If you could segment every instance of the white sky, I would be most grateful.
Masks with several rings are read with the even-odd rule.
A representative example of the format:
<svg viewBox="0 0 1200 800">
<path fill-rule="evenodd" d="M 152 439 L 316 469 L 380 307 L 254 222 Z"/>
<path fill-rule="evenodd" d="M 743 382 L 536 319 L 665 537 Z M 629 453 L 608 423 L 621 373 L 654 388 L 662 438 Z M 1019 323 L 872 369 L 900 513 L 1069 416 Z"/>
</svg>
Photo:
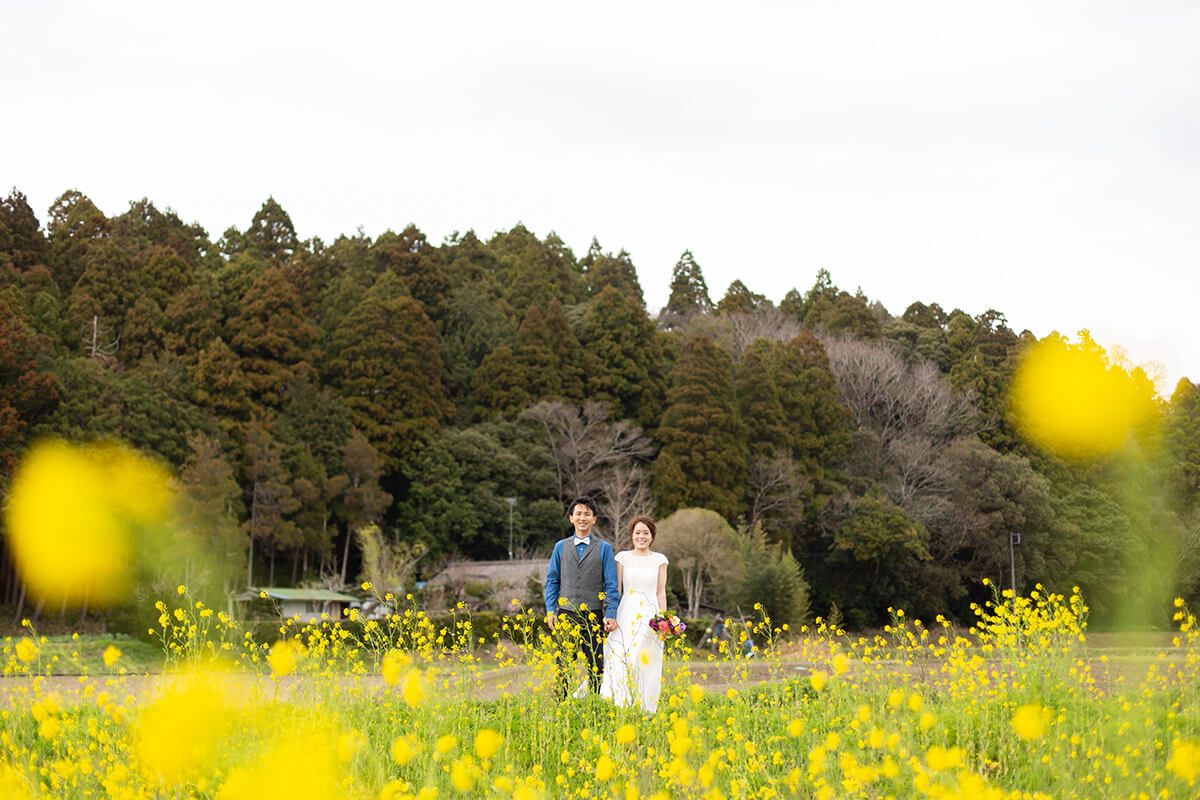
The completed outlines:
<svg viewBox="0 0 1200 800">
<path fill-rule="evenodd" d="M 693 250 L 716 301 L 735 277 L 777 302 L 792 286 L 805 291 L 823 266 L 843 290 L 863 290 L 897 315 L 915 299 L 977 314 L 992 306 L 1039 336 L 1088 328 L 1101 344 L 1123 346 L 1134 362 L 1160 361 L 1166 394 L 1184 374 L 1200 381 L 1200 341 L 1192 322 L 1200 287 L 1200 6 L 1193 2 L 784 2 L 778 3 L 574 2 L 273 3 L 7 2 L 0 12 L 0 190 L 23 190 L 41 219 L 61 191 L 78 188 L 112 216 L 143 196 L 203 225 L 214 240 L 231 224 L 243 230 L 268 194 L 284 205 L 302 238 L 418 225 L 435 244 L 455 229 L 485 236 L 521 221 L 540 236 L 554 230 L 582 257 L 594 235 L 605 249 L 630 251 L 652 311 L 665 304 L 672 267 L 683 249 Z"/>
</svg>

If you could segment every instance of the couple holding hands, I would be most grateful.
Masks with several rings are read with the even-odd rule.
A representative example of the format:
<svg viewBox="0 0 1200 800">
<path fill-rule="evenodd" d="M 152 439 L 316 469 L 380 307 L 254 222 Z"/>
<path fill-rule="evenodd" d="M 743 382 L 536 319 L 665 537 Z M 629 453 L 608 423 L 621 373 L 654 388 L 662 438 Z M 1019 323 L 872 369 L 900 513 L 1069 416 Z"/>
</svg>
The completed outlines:
<svg viewBox="0 0 1200 800">
<path fill-rule="evenodd" d="M 634 517 L 629 526 L 632 548 L 615 554 L 610 544 L 591 533 L 598 515 L 595 503 L 589 497 L 579 497 L 568 508 L 568 517 L 574 529 L 571 535 L 555 544 L 547 571 L 544 592 L 548 622 L 557 645 L 557 697 L 564 700 L 570 691 L 576 657 L 581 650 L 587 659 L 588 679 L 576 694 L 592 691 L 620 706 L 634 706 L 647 713 L 655 713 L 661 688 L 663 642 L 650 623 L 657 613 L 665 608 L 667 557 L 650 549 L 656 534 L 656 524 L 647 516 Z"/>
</svg>

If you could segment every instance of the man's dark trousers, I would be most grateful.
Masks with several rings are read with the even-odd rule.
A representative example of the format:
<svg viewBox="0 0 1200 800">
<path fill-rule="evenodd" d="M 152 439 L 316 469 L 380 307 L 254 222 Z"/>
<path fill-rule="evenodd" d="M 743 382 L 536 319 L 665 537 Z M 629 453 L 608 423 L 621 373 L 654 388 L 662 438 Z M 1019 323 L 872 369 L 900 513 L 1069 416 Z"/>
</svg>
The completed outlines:
<svg viewBox="0 0 1200 800">
<path fill-rule="evenodd" d="M 575 664 L 581 650 L 587 661 L 587 678 L 591 692 L 599 693 L 603 674 L 604 664 L 602 654 L 604 636 L 603 631 L 603 617 L 593 611 L 562 610 L 559 615 L 554 634 L 557 650 L 556 656 L 557 684 L 556 694 L 559 700 L 564 700 L 571 693 Z"/>
</svg>

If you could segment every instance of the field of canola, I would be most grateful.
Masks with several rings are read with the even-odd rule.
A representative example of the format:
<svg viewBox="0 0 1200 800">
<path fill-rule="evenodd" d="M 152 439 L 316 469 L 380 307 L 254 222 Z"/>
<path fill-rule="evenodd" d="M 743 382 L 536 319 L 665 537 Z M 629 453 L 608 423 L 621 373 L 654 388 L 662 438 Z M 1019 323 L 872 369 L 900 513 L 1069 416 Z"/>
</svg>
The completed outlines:
<svg viewBox="0 0 1200 800">
<path fill-rule="evenodd" d="M 905 798 L 1173 798 L 1195 798 L 1200 767 L 1200 650 L 1194 617 L 1177 601 L 1177 636 L 1131 677 L 1086 648 L 1086 608 L 1079 594 L 997 595 L 966 631 L 940 619 L 927 626 L 897 610 L 882 635 L 859 639 L 822 623 L 796 632 L 774 627 L 765 618 L 753 630 L 758 652 L 750 659 L 671 647 L 659 711 L 651 718 L 590 698 L 553 702 L 553 649 L 532 612 L 515 609 L 497 640 L 483 641 L 464 614 L 453 629 L 435 627 L 416 607 L 366 625 L 285 625 L 280 641 L 264 646 L 241 632 L 234 621 L 192 599 L 182 585 L 173 603 L 159 602 L 159 627 L 171 669 L 155 679 L 122 677 L 119 649 L 103 654 L 108 674 L 50 678 L 37 633 L 3 640 L 4 679 L 0 705 L 0 798 L 214 798 L 222 800 L 485 797 L 490 798 Z"/>
</svg>

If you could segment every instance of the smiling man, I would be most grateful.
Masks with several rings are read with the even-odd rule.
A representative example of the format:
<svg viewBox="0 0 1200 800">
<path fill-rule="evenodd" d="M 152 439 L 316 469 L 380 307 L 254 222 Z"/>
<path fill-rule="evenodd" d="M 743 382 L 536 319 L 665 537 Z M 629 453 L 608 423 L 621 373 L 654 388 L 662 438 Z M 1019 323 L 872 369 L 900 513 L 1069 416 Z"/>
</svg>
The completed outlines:
<svg viewBox="0 0 1200 800">
<path fill-rule="evenodd" d="M 572 534 L 556 543 L 548 566 L 544 592 L 548 623 L 558 644 L 557 667 L 557 696 L 562 700 L 567 696 L 577 655 L 581 649 L 588 660 L 588 683 L 592 692 L 599 693 L 603 671 L 601 624 L 595 612 L 603 607 L 603 632 L 608 633 L 616 628 L 616 613 L 619 597 L 616 563 L 611 545 L 591 533 L 597 518 L 596 504 L 588 497 L 579 497 L 568 506 L 568 516 L 573 528 Z"/>
</svg>

